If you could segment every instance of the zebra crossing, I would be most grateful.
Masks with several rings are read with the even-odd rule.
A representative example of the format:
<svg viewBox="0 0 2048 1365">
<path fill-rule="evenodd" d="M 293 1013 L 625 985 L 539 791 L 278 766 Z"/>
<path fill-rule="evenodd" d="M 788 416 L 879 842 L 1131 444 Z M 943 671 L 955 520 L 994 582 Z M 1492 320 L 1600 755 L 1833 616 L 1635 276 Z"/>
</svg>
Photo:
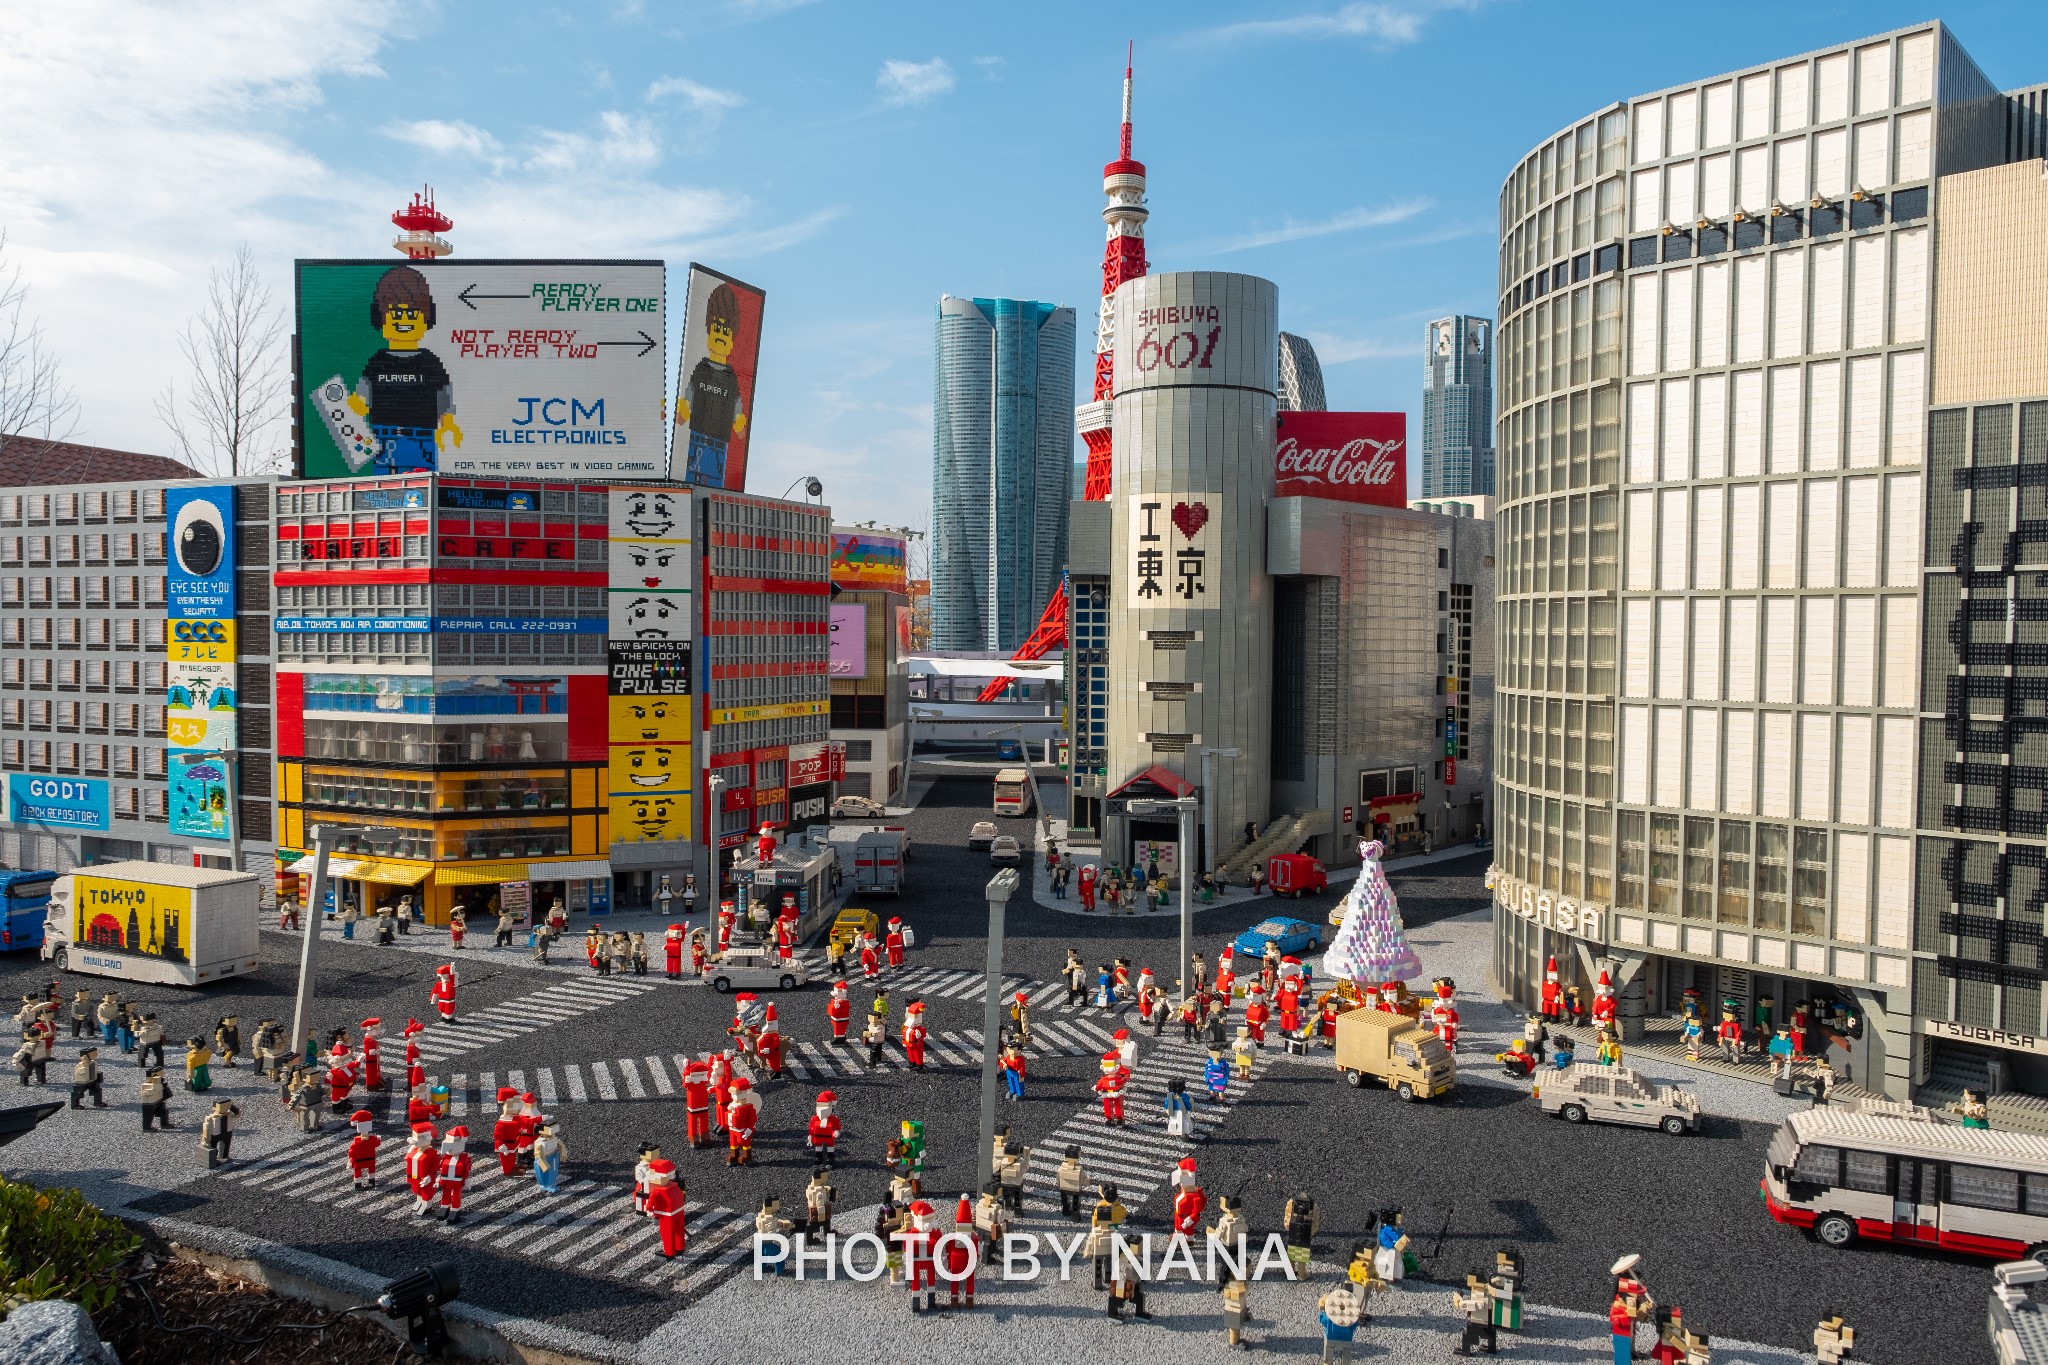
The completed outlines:
<svg viewBox="0 0 2048 1365">
<path fill-rule="evenodd" d="M 385 1153 L 377 1186 L 356 1190 L 342 1151 L 336 1144 L 315 1142 L 216 1172 L 218 1177 L 246 1188 L 288 1195 L 292 1199 L 396 1223 L 430 1224 L 444 1237 L 554 1266 L 647 1287 L 662 1287 L 691 1300 L 711 1290 L 749 1265 L 753 1215 L 689 1200 L 685 1207 L 686 1248 L 678 1257 L 664 1259 L 654 1219 L 632 1215 L 629 1190 L 587 1179 L 565 1180 L 554 1197 L 541 1192 L 527 1173 L 505 1176 L 488 1152 L 476 1159 L 475 1172 L 465 1188 L 461 1221 L 451 1225 L 413 1216 L 414 1200 L 403 1178 L 403 1153 Z"/>
<path fill-rule="evenodd" d="M 493 1005 L 476 1008 L 459 1008 L 455 1021 L 444 1021 L 435 1016 L 417 1040 L 423 1061 L 440 1061 L 464 1052 L 551 1028 L 590 1012 L 637 997 L 657 988 L 657 978 L 593 976 L 569 980 Z"/>
</svg>

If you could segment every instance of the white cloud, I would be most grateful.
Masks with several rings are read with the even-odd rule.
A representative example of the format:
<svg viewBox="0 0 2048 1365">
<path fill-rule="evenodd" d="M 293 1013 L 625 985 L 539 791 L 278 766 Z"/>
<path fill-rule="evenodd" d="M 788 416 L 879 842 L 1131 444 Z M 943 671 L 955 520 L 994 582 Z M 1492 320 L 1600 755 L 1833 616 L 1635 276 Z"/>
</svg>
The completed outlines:
<svg viewBox="0 0 2048 1365">
<path fill-rule="evenodd" d="M 381 131 L 387 137 L 445 156 L 462 155 L 480 159 L 494 159 L 502 153 L 499 143 L 491 134 L 465 121 L 427 119 L 423 120 L 388 123 Z"/>
<path fill-rule="evenodd" d="M 1006 59 L 1000 56 L 976 56 L 971 60 L 977 68 L 981 69 L 989 80 L 1000 80 L 1002 71 L 1007 64 Z"/>
<path fill-rule="evenodd" d="M 662 152 L 660 140 L 649 120 L 614 110 L 599 114 L 597 132 L 589 133 L 547 129 L 538 130 L 526 164 L 532 169 L 556 173 L 591 171 L 647 170 L 660 163 Z"/>
<path fill-rule="evenodd" d="M 952 90 L 956 82 L 952 67 L 941 57 L 935 57 L 928 62 L 918 63 L 895 59 L 885 61 L 877 78 L 877 88 L 881 91 L 884 103 L 891 105 L 912 105 L 925 103 Z"/>
<path fill-rule="evenodd" d="M 651 82 L 644 98 L 651 103 L 678 98 L 693 110 L 717 112 L 738 108 L 745 103 L 744 98 L 736 92 L 710 87 L 681 76 L 666 76 Z"/>
<path fill-rule="evenodd" d="M 1324 219 L 1302 222 L 1290 221 L 1278 228 L 1258 231 L 1202 245 L 1199 249 L 1212 254 L 1221 254 L 1397 223 L 1413 218 L 1433 206 L 1429 199 L 1412 199 L 1379 208 L 1355 208 Z"/>
<path fill-rule="evenodd" d="M 1359 38 L 1391 47 L 1417 42 L 1428 20 L 1445 9 L 1474 9 L 1482 0 L 1353 0 L 1330 12 L 1317 12 L 1277 19 L 1248 21 L 1210 29 L 1204 36 L 1214 39 L 1283 38 Z"/>
</svg>

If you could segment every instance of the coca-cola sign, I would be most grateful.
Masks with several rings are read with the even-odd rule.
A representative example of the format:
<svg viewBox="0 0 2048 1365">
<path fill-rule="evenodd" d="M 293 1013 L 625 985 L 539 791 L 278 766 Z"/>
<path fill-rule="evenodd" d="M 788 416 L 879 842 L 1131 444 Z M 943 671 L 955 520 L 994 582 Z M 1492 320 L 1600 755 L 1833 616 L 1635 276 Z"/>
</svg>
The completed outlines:
<svg viewBox="0 0 2048 1365">
<path fill-rule="evenodd" d="M 1407 501 L 1405 412 L 1318 412 L 1284 411 L 1279 413 L 1275 454 L 1275 496 L 1306 496 L 1405 508 Z"/>
</svg>

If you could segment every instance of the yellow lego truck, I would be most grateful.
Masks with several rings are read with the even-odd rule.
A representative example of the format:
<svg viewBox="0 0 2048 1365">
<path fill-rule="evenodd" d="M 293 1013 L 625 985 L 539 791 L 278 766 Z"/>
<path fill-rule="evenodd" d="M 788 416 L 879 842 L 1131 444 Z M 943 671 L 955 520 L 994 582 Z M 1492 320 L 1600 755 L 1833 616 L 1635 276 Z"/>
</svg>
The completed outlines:
<svg viewBox="0 0 2048 1365">
<path fill-rule="evenodd" d="M 1356 1008 L 1339 1013 L 1336 1023 L 1335 1065 L 1352 1087 L 1364 1087 L 1368 1076 L 1378 1079 L 1405 1102 L 1438 1097 L 1449 1092 L 1457 1082 L 1455 1060 L 1434 1033 L 1422 1028 L 1410 1016 L 1385 1010 Z"/>
</svg>

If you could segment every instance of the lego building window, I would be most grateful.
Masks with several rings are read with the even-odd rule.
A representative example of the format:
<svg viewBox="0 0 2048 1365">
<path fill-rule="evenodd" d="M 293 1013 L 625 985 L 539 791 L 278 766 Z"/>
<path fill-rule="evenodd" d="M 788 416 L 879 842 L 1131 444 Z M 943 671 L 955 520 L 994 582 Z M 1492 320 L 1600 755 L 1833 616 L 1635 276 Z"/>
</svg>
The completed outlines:
<svg viewBox="0 0 2048 1365">
<path fill-rule="evenodd" d="M 1833 1187 L 1839 1182 L 1843 1149 L 1823 1144 L 1809 1144 L 1800 1150 L 1791 1171 L 1791 1179 Z"/>
<path fill-rule="evenodd" d="M 1844 1187 L 1853 1190 L 1880 1194 L 1890 1192 L 1889 1159 L 1883 1154 L 1850 1150 L 1845 1153 Z"/>
<path fill-rule="evenodd" d="M 1949 1166 L 1949 1202 L 1971 1207 L 2016 1213 L 2020 1207 L 2018 1171 L 1959 1164 Z"/>
</svg>

